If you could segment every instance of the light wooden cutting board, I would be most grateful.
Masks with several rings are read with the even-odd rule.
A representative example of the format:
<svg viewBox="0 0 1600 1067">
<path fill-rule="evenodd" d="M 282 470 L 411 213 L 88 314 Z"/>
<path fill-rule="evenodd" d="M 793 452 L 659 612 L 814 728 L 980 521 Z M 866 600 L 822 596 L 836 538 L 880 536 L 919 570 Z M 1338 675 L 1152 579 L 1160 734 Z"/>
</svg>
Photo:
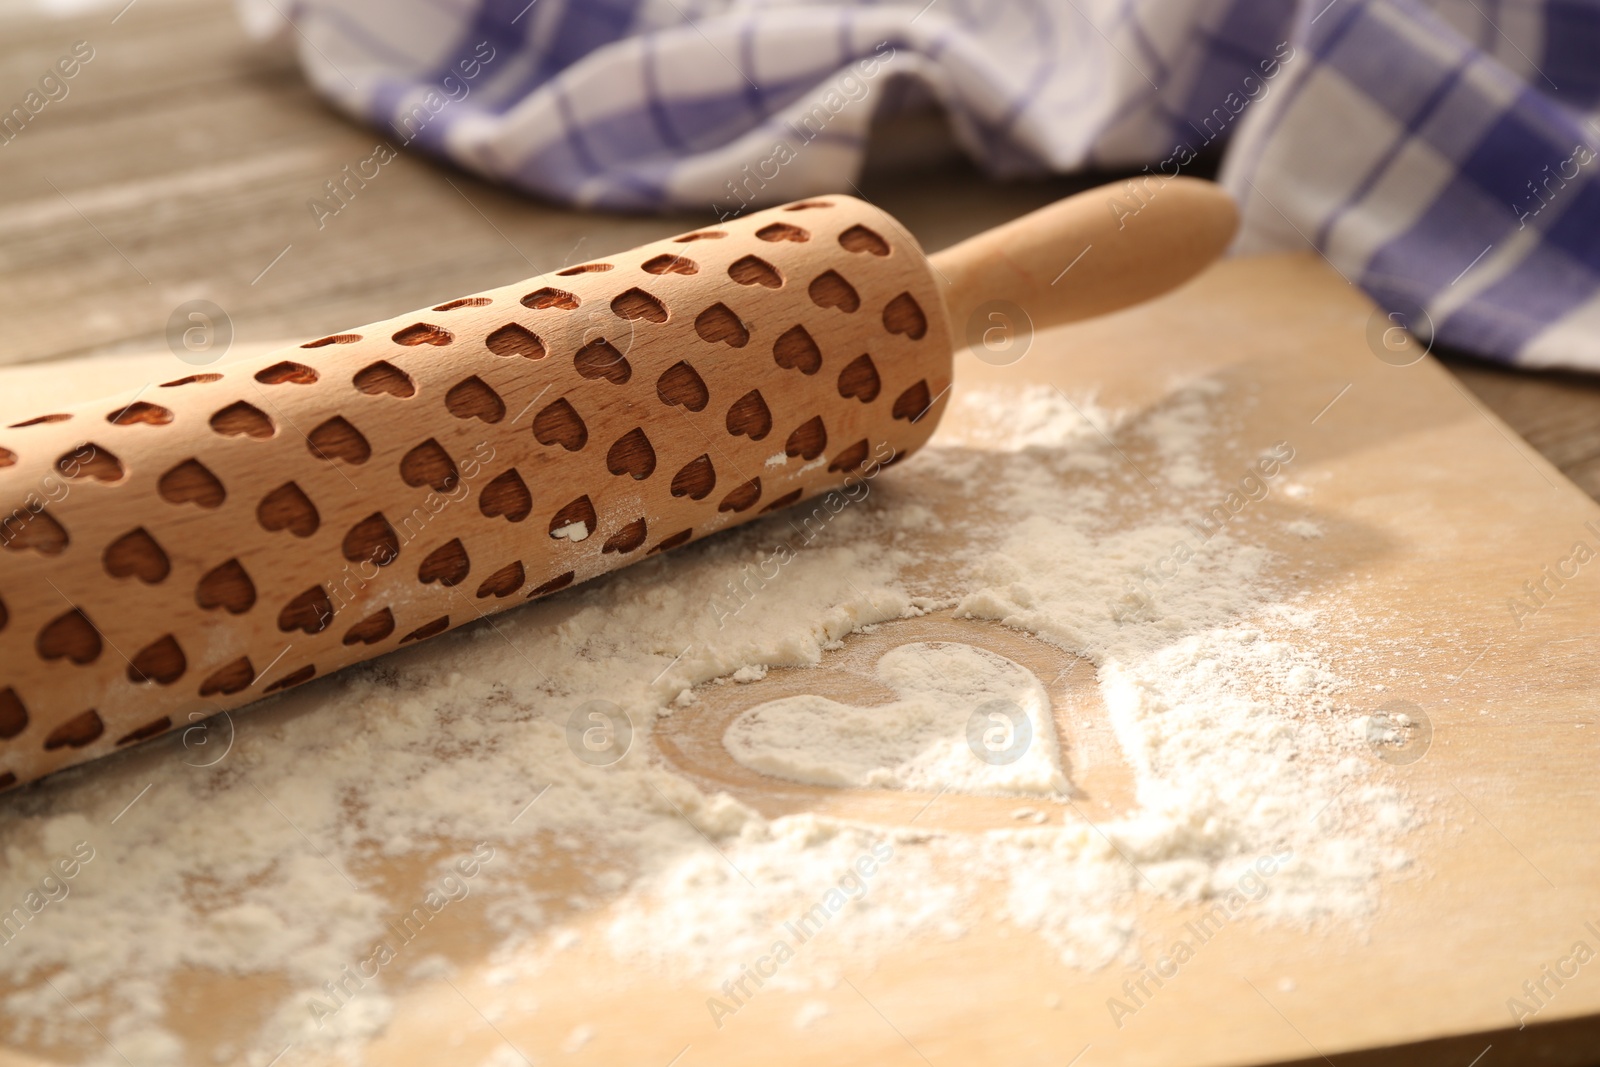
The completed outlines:
<svg viewBox="0 0 1600 1067">
<path fill-rule="evenodd" d="M 468 919 L 439 924 L 461 975 L 417 988 L 397 1002 L 389 1030 L 368 1049 L 374 1064 L 479 1064 L 508 1041 L 537 1063 L 676 1065 L 765 1063 L 1042 1065 L 1339 1063 L 1471 1064 L 1600 1062 L 1600 963 L 1581 970 L 1526 1030 L 1513 1030 L 1505 1002 L 1580 939 L 1600 948 L 1584 923 L 1600 920 L 1600 565 L 1586 569 L 1522 625 L 1507 605 L 1579 540 L 1600 540 L 1600 509 L 1430 361 L 1390 366 L 1368 344 L 1372 306 L 1316 257 L 1230 260 L 1156 304 L 1040 336 L 1026 359 L 1004 368 L 959 358 L 956 386 L 1046 382 L 1125 411 L 1155 407 L 1178 380 L 1216 379 L 1239 442 L 1293 441 L 1297 478 L 1314 479 L 1322 539 L 1282 541 L 1319 593 L 1372 620 L 1361 644 L 1341 650 L 1341 669 L 1383 678 L 1388 694 L 1416 700 L 1432 719 L 1432 745 L 1420 761 L 1381 769 L 1403 783 L 1430 819 L 1412 840 L 1415 868 L 1383 888 L 1379 915 L 1359 934 L 1258 926 L 1246 917 L 1227 929 L 1228 951 L 1203 953 L 1127 1027 L 1114 1028 L 1106 1008 L 1125 972 L 1075 972 L 1029 936 L 979 927 L 958 940 L 907 944 L 864 972 L 856 983 L 819 994 L 831 1007 L 825 1020 L 800 1032 L 790 1023 L 804 997 L 769 990 L 720 1031 L 707 1027 L 703 988 L 678 988 L 578 948 L 534 981 L 538 1012 L 489 1024 L 468 1003 L 484 985 L 485 934 Z M 717 740 L 731 710 L 711 700 L 656 738 L 661 756 L 705 786 L 721 786 L 769 815 L 808 809 L 893 823 L 907 821 L 926 799 L 810 789 L 762 778 L 728 761 Z M 173 1025 L 203 1046 L 228 1033 L 257 985 L 197 976 L 172 992 Z M 871 655 L 876 641 L 965 636 L 1026 664 L 1044 655 L 1035 641 L 937 615 L 853 645 L 827 684 L 860 696 L 848 659 Z M 1129 779 L 1114 750 L 1063 720 L 1063 740 L 1092 811 L 1116 812 L 1130 803 Z M 1003 825 L 1014 802 L 962 802 L 932 807 L 925 822 L 952 827 Z M 1150 929 L 1177 929 L 1191 913 L 1153 905 L 1140 918 Z M 108 390 L 145 380 L 138 362 L 99 373 Z M 0 388 L 0 404 L 35 409 L 34 397 L 71 386 L 41 381 L 22 404 L 14 388 Z M 570 1052 L 561 1047 L 576 1026 L 601 1023 L 593 1040 Z M 0 1065 L 46 1062 L 0 1050 Z"/>
</svg>

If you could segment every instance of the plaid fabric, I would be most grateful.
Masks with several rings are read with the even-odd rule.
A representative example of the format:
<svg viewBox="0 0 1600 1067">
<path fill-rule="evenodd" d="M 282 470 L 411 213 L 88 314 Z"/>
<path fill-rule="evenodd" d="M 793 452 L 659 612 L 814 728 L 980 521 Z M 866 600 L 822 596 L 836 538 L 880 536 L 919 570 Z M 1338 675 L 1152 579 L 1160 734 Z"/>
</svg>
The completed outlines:
<svg viewBox="0 0 1600 1067">
<path fill-rule="evenodd" d="M 1594 181 L 1600 98 L 1600 7 L 1592 0 L 936 0 L 801 4 L 745 0 L 238 0 L 247 22 L 260 33 L 294 34 L 310 81 L 345 111 L 380 128 L 391 145 L 416 147 L 535 194 L 580 205 L 620 210 L 707 209 L 721 216 L 846 186 L 858 170 L 873 114 L 935 101 L 970 156 L 998 177 L 1105 167 L 1174 173 L 1221 152 L 1221 178 L 1244 210 L 1239 252 L 1316 247 L 1340 273 L 1439 342 L 1512 363 L 1600 368 L 1600 190 Z"/>
</svg>

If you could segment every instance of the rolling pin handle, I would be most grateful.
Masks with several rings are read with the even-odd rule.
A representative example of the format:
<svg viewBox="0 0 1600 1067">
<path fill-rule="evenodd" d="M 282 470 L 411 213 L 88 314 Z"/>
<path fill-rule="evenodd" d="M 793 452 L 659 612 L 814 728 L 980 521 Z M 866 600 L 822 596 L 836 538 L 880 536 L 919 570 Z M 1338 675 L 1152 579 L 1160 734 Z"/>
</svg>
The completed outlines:
<svg viewBox="0 0 1600 1067">
<path fill-rule="evenodd" d="M 1075 194 L 930 256 L 940 278 L 956 347 L 961 348 L 976 317 L 994 302 L 1006 302 L 1023 309 L 1037 330 L 1115 311 L 1161 295 L 1193 277 L 1220 256 L 1237 230 L 1238 212 L 1230 196 L 1214 183 L 1186 177 L 1141 176 L 1120 186 L 1108 185 Z"/>
</svg>

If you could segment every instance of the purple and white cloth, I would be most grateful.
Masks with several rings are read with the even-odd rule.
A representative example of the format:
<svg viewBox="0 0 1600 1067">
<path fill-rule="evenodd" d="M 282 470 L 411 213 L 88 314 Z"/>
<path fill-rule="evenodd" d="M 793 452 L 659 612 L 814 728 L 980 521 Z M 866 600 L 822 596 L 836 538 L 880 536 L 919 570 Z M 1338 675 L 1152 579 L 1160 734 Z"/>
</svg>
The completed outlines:
<svg viewBox="0 0 1600 1067">
<path fill-rule="evenodd" d="M 997 177 L 1115 167 L 1178 173 L 1220 152 L 1220 181 L 1239 199 L 1244 221 L 1236 252 L 1317 248 L 1340 273 L 1450 346 L 1524 366 L 1600 367 L 1600 123 L 1600 3 L 1587 0 L 957 0 L 800 3 L 762 0 L 238 0 L 247 24 L 261 34 L 292 35 L 310 82 L 343 110 L 377 127 L 387 145 L 430 151 L 486 176 L 555 201 L 615 210 L 683 209 L 728 214 L 849 186 L 862 160 L 874 114 L 932 104 L 942 108 L 962 149 Z"/>
</svg>

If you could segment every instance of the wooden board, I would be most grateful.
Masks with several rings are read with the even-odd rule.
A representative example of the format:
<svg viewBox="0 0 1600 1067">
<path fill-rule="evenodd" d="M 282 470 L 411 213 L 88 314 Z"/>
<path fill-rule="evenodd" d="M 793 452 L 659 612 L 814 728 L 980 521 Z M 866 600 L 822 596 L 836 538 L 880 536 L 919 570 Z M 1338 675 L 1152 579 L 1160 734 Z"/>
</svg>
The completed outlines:
<svg viewBox="0 0 1600 1067">
<path fill-rule="evenodd" d="M 1383 677 L 1389 693 L 1414 698 L 1432 717 L 1433 745 L 1421 761 L 1389 768 L 1429 816 L 1410 841 L 1415 867 L 1384 887 L 1378 916 L 1355 937 L 1338 924 L 1310 932 L 1241 921 L 1229 928 L 1227 950 L 1202 954 L 1135 1021 L 1117 1030 L 1104 1005 L 1125 976 L 1119 970 L 1073 971 L 1025 933 L 978 927 L 957 940 L 907 944 L 822 996 L 831 1014 L 803 1032 L 790 1025 L 802 996 L 770 990 L 721 1031 L 707 1026 L 703 990 L 617 965 L 580 944 L 529 985 L 539 1011 L 489 1024 L 470 1004 L 489 988 L 484 930 L 464 911 L 438 948 L 462 969 L 453 982 L 425 982 L 397 1000 L 391 1025 L 368 1051 L 376 1064 L 480 1063 L 507 1041 L 536 1062 L 590 1063 L 1103 1064 L 1433 1063 L 1506 1062 L 1589 1063 L 1600 1046 L 1600 976 L 1581 971 L 1525 1031 L 1510 1030 L 1506 1002 L 1600 920 L 1595 694 L 1600 677 L 1600 578 L 1586 570 L 1521 626 L 1506 604 L 1600 519 L 1600 509 L 1428 360 L 1400 368 L 1375 359 L 1366 339 L 1371 306 L 1312 256 L 1228 261 L 1174 295 L 1139 309 L 1039 336 L 1027 358 L 1002 369 L 959 357 L 957 385 L 1046 382 L 1120 410 L 1154 410 L 1178 383 L 1207 377 L 1221 384 L 1235 445 L 1292 440 L 1298 477 L 1315 479 L 1323 539 L 1273 544 L 1305 572 L 1311 593 L 1371 621 L 1363 641 L 1340 650 L 1341 671 Z M 889 822 L 910 821 L 910 803 L 794 788 L 719 761 L 711 705 L 704 719 L 676 726 L 658 742 L 664 758 L 704 783 L 718 782 L 770 815 L 804 807 Z M 204 1046 L 253 1015 L 261 986 L 196 977 L 172 992 L 175 1026 Z M 1127 780 L 1115 757 L 1067 728 L 1064 743 L 1091 767 L 1084 788 L 1104 812 L 1127 804 Z M 980 827 L 1004 817 L 985 802 L 932 810 L 934 825 Z M 894 640 L 950 636 L 979 625 L 935 616 L 898 630 Z M 1192 915 L 1181 908 L 1150 905 L 1139 918 L 1150 930 L 1174 929 Z M 598 1022 L 593 1040 L 563 1052 L 567 1034 Z M 1031 653 L 1020 636 L 1004 651 L 1024 662 Z M 0 1064 L 44 1062 L 19 1049 Z M 132 759 L 109 771 L 135 782 Z"/>
</svg>

